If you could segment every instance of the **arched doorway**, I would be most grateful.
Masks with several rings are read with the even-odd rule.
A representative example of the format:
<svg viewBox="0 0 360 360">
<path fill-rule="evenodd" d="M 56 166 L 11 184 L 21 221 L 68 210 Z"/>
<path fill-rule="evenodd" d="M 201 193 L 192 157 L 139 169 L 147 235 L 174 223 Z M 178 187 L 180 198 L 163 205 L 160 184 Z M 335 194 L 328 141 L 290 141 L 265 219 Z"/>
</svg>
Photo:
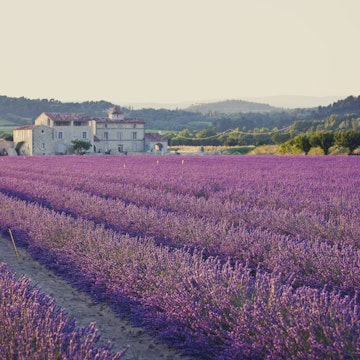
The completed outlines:
<svg viewBox="0 0 360 360">
<path fill-rule="evenodd" d="M 15 152 L 16 150 L 17 155 L 25 155 L 26 153 L 25 142 L 23 141 L 19 142 L 18 142 L 15 147 Z"/>
</svg>

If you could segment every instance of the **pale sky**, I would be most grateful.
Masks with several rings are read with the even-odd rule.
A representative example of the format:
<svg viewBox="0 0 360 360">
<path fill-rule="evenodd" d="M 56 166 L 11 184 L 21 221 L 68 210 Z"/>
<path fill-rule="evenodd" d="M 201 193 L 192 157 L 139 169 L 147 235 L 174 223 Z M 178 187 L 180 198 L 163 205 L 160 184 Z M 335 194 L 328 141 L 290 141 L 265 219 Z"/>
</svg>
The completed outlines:
<svg viewBox="0 0 360 360">
<path fill-rule="evenodd" d="M 107 100 L 120 104 L 132 102 L 155 102 L 170 103 L 188 101 L 194 102 L 280 95 L 331 96 L 358 96 L 360 92 L 360 0 L 0 0 L 0 21 L 1 45 L 0 66 L 0 95 L 32 98 L 54 98 L 61 101 Z"/>
</svg>

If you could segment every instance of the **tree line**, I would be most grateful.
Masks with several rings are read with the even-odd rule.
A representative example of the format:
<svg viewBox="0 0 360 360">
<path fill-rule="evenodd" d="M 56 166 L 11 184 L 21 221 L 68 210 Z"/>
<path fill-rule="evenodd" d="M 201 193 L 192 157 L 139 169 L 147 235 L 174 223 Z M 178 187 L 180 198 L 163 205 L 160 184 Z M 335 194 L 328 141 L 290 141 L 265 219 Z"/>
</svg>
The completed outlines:
<svg viewBox="0 0 360 360">
<path fill-rule="evenodd" d="M 252 132 L 256 129 L 266 128 L 271 129 L 276 128 L 280 129 L 295 124 L 294 133 L 298 130 L 302 132 L 320 130 L 337 130 L 332 125 L 342 126 L 341 122 L 345 121 L 344 127 L 350 128 L 347 124 L 360 116 L 360 97 L 351 96 L 326 107 L 289 109 L 276 109 L 272 111 L 263 112 L 249 111 L 251 112 L 224 113 L 209 110 L 206 114 L 196 111 L 191 111 L 184 109 L 171 110 L 167 109 L 142 109 L 136 110 L 132 108 L 122 107 L 126 117 L 145 119 L 147 129 L 178 132 L 187 129 L 191 131 L 199 131 L 213 127 L 218 133 L 237 128 L 242 131 Z M 53 99 L 28 99 L 23 97 L 15 98 L 0 95 L 0 121 L 6 121 L 6 125 L 18 126 L 32 124 L 35 118 L 42 112 L 82 112 L 95 117 L 106 117 L 108 110 L 115 104 L 105 101 L 63 102 Z M 217 103 L 208 104 L 209 109 Z M 322 125 L 323 129 L 319 129 Z"/>
<path fill-rule="evenodd" d="M 212 129 L 208 129 L 197 133 L 193 135 L 187 129 L 172 137 L 168 133 L 169 144 L 173 146 L 185 145 L 200 146 L 210 145 L 215 146 L 246 146 L 253 145 L 257 146 L 264 145 L 280 145 L 280 152 L 285 153 L 297 152 L 297 150 L 307 155 L 312 148 L 318 147 L 322 149 L 325 155 L 328 155 L 331 147 L 335 146 L 339 148 L 346 148 L 349 155 L 353 154 L 356 149 L 360 147 L 360 131 L 356 131 L 352 129 L 336 131 L 328 131 L 320 130 L 313 132 L 303 133 L 293 136 L 289 133 L 282 133 L 276 132 L 272 133 L 263 133 L 261 132 L 249 134 L 243 133 L 236 129 L 231 131 L 218 134 Z"/>
<path fill-rule="evenodd" d="M 352 155 L 357 148 L 360 147 L 360 131 L 348 130 L 342 130 L 337 132 L 329 131 L 318 131 L 311 133 L 307 134 L 303 133 L 296 136 L 292 139 L 286 142 L 281 145 L 281 150 L 286 153 L 292 151 L 290 150 L 294 147 L 298 149 L 307 155 L 312 147 L 318 147 L 322 149 L 324 153 L 324 155 L 328 155 L 331 147 L 335 146 L 338 148 L 346 148 L 349 155 Z"/>
<path fill-rule="evenodd" d="M 296 121 L 290 125 L 280 129 L 277 127 L 270 129 L 266 127 L 258 128 L 254 128 L 249 131 L 238 128 L 230 129 L 220 132 L 214 127 L 204 129 L 197 131 L 193 131 L 186 129 L 179 132 L 165 132 L 163 135 L 168 139 L 170 144 L 174 146 L 184 145 L 201 146 L 220 146 L 277 145 L 284 144 L 283 148 L 290 148 L 295 145 L 306 153 L 307 146 L 313 147 L 320 146 L 326 153 L 331 146 L 336 142 L 339 146 L 347 148 L 357 147 L 357 135 L 360 130 L 360 117 L 355 114 L 346 114 L 342 116 L 333 114 L 324 120 Z M 320 136 L 321 140 L 315 140 Z M 305 144 L 301 145 L 302 141 Z M 326 147 L 329 142 L 329 147 Z"/>
</svg>

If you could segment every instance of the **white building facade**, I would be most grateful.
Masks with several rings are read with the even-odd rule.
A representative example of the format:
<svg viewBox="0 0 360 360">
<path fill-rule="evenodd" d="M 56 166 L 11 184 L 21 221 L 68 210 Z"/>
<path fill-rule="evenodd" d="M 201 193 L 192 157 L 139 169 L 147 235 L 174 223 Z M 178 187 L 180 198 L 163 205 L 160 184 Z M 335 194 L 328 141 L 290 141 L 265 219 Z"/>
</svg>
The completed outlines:
<svg viewBox="0 0 360 360">
<path fill-rule="evenodd" d="M 125 118 L 122 110 L 119 106 L 115 106 L 109 112 L 108 118 L 92 118 L 84 114 L 74 113 L 42 113 L 35 120 L 34 125 L 21 127 L 13 130 L 13 138 L 15 149 L 19 155 L 62 155 L 74 153 L 72 140 L 83 140 L 89 142 L 91 146 L 89 153 L 117 154 L 138 153 L 143 153 L 149 149 L 149 145 L 146 143 L 145 130 L 145 122 L 140 119 L 133 119 Z M 163 139 L 161 147 L 166 151 L 163 147 L 167 140 Z"/>
</svg>

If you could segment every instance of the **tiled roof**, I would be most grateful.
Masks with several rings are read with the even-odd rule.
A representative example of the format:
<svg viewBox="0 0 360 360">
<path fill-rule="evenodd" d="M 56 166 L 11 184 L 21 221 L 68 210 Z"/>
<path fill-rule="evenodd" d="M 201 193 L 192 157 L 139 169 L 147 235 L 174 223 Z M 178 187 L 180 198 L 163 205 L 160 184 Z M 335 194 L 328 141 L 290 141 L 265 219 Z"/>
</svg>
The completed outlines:
<svg viewBox="0 0 360 360">
<path fill-rule="evenodd" d="M 144 124 L 145 122 L 144 120 L 140 119 L 130 118 L 118 119 L 100 118 L 95 118 L 94 120 L 99 123 L 135 123 Z"/>
<path fill-rule="evenodd" d="M 13 131 L 20 130 L 30 130 L 36 127 L 37 126 L 39 125 L 25 125 L 27 126 L 18 127 L 12 130 L 15 130 Z"/>
<path fill-rule="evenodd" d="M 48 112 L 44 114 L 54 121 L 62 122 L 81 121 L 85 121 L 94 120 L 100 123 L 110 122 L 115 123 L 136 123 L 143 124 L 146 122 L 142 119 L 128 118 L 119 119 L 101 118 L 95 118 L 83 113 L 56 113 Z M 114 110 L 113 114 L 122 114 L 122 110 L 118 105 L 113 108 L 117 108 L 120 110 Z"/>
<path fill-rule="evenodd" d="M 87 121 L 91 119 L 89 116 L 83 113 L 52 113 L 48 112 L 50 113 L 45 113 L 48 117 L 54 121 L 61 121 L 66 122 L 75 121 L 79 121 L 84 120 L 82 121 Z"/>
</svg>

